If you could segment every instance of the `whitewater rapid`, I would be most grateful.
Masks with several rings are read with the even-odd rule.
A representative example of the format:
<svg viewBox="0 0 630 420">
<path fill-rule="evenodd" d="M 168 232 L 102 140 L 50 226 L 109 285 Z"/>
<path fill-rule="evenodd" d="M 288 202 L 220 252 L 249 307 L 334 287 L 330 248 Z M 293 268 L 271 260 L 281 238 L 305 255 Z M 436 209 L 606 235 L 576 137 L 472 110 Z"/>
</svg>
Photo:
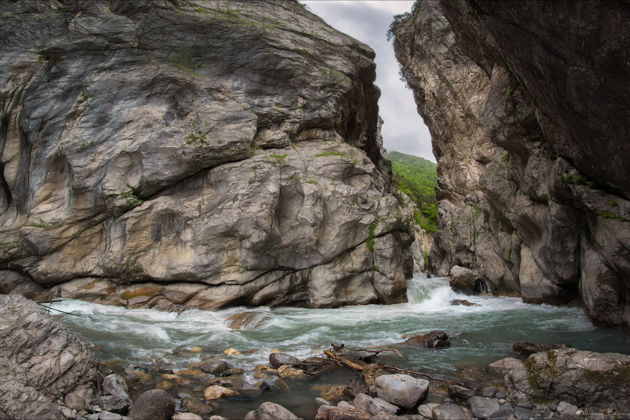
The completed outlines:
<svg viewBox="0 0 630 420">
<path fill-rule="evenodd" d="M 231 346 L 243 354 L 231 358 L 231 363 L 249 370 L 257 364 L 265 363 L 273 348 L 301 357 L 319 354 L 333 342 L 356 347 L 391 344 L 404 341 L 403 335 L 420 333 L 436 329 L 445 330 L 452 338 L 452 347 L 438 351 L 429 351 L 420 348 L 408 350 L 399 364 L 413 367 L 420 365 L 444 369 L 455 369 L 462 363 L 484 364 L 511 354 L 512 342 L 524 340 L 547 343 L 566 343 L 585 350 L 629 352 L 630 340 L 618 331 L 601 329 L 593 326 L 580 308 L 525 304 L 518 298 L 461 295 L 451 290 L 446 279 L 417 275 L 408 282 L 408 302 L 394 305 L 375 305 L 353 306 L 331 309 L 279 308 L 259 307 L 255 308 L 237 307 L 216 311 L 189 310 L 181 313 L 165 312 L 148 309 L 130 309 L 72 300 L 65 300 L 50 304 L 51 308 L 75 315 L 59 315 L 72 330 L 79 333 L 94 346 L 99 358 L 104 360 L 121 359 L 128 363 L 141 364 L 166 354 L 170 363 L 182 366 L 222 352 Z M 230 317 L 244 311 L 254 313 L 241 330 L 233 330 L 228 326 Z M 454 306 L 449 303 L 454 299 L 465 299 L 479 306 Z M 194 353 L 185 351 L 193 346 L 201 346 L 204 352 Z"/>
</svg>

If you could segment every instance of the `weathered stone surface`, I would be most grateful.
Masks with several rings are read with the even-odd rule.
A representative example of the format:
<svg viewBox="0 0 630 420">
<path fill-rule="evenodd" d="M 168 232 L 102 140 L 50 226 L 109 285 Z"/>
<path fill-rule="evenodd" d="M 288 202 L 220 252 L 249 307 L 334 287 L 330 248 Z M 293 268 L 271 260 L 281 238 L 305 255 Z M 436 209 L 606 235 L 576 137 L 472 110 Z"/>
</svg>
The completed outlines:
<svg viewBox="0 0 630 420">
<path fill-rule="evenodd" d="M 300 305 L 324 307 L 375 302 L 389 303 L 405 300 L 405 279 L 411 275 L 412 263 L 408 247 L 412 241 L 411 217 L 390 192 L 390 167 L 383 155 L 379 130 L 374 54 L 369 47 L 331 28 L 297 2 L 278 0 L 230 3 L 220 1 L 131 3 L 100 0 L 75 2 L 70 8 L 55 2 L 25 1 L 7 3 L 0 20 L 0 79 L 3 116 L 0 143 L 0 264 L 26 281 L 0 281 L 3 291 L 37 292 L 37 284 L 54 296 L 71 297 L 105 303 L 173 310 L 195 307 L 211 309 L 231 305 Z"/>
<path fill-rule="evenodd" d="M 130 411 L 129 412 L 129 420 L 170 420 L 174 413 L 175 407 L 173 400 L 167 392 L 159 389 L 153 389 L 144 392 L 134 401 Z"/>
<path fill-rule="evenodd" d="M 626 410 L 630 405 L 630 356 L 614 353 L 598 353 L 564 348 L 533 354 L 524 362 L 513 359 L 504 359 L 494 363 L 495 369 L 500 365 L 506 376 L 506 384 L 514 400 L 523 393 L 534 403 L 549 400 L 564 401 L 580 407 L 599 409 L 610 408 L 621 411 Z"/>
<path fill-rule="evenodd" d="M 377 377 L 375 381 L 377 396 L 388 402 L 404 408 L 410 409 L 415 407 L 424 400 L 428 392 L 429 382 L 423 379 L 419 379 L 403 374 L 394 374 L 392 375 L 382 375 Z"/>
<path fill-rule="evenodd" d="M 202 420 L 204 419 L 200 416 L 196 414 L 192 413 L 176 413 L 172 416 L 171 420 Z"/>
<path fill-rule="evenodd" d="M 278 352 L 276 353 L 271 353 L 269 356 L 269 361 L 270 365 L 274 368 L 278 368 L 283 365 L 294 365 L 292 364 L 300 363 L 300 359 L 285 353 Z"/>
<path fill-rule="evenodd" d="M 630 18 L 630 11 L 624 3 L 582 2 L 575 8 L 572 2 L 558 1 L 548 8 L 541 2 L 509 2 L 450 0 L 417 1 L 413 12 L 393 25 L 396 53 L 409 86 L 413 89 L 418 109 L 430 129 L 438 167 L 439 230 L 429 259 L 433 270 L 444 276 L 455 266 L 469 267 L 496 293 L 521 295 L 525 301 L 563 304 L 580 296 L 592 321 L 602 325 L 630 325 L 630 194 L 629 167 L 620 157 L 630 155 L 626 134 L 630 129 L 630 111 L 623 104 L 630 102 L 630 91 L 625 88 L 630 72 L 623 58 L 630 38 L 630 29 L 624 22 Z"/>
<path fill-rule="evenodd" d="M 455 398 L 462 400 L 467 400 L 475 395 L 473 390 L 463 386 L 456 384 L 448 384 L 448 391 L 449 395 Z"/>
<path fill-rule="evenodd" d="M 45 310 L 35 303 L 19 295 L 0 295 L 0 373 L 0 411 L 10 418 L 36 418 L 59 419 L 63 417 L 57 408 L 56 401 L 68 397 L 72 409 L 82 410 L 95 385 L 97 372 L 97 360 L 83 342 L 47 314 Z"/>
<path fill-rule="evenodd" d="M 368 412 L 373 415 L 377 415 L 379 413 L 389 414 L 388 415 L 397 413 L 400 408 L 380 398 L 374 398 L 368 395 L 363 393 L 358 393 L 355 397 L 352 403 L 355 407 Z"/>
<path fill-rule="evenodd" d="M 490 417 L 494 417 L 495 413 L 499 412 L 501 408 L 500 404 L 498 399 L 476 396 L 469 399 L 468 401 L 472 414 L 476 417 L 481 419 L 485 419 Z"/>
<path fill-rule="evenodd" d="M 265 402 L 260 405 L 257 410 L 252 411 L 248 414 L 246 418 L 253 420 L 273 420 L 277 419 L 298 420 L 298 417 L 294 415 L 291 411 L 277 404 L 269 402 Z"/>
<path fill-rule="evenodd" d="M 432 418 L 439 420 L 456 420 L 475 419 L 469 409 L 452 403 L 444 403 L 437 406 L 432 409 Z"/>
<path fill-rule="evenodd" d="M 315 417 L 316 420 L 367 420 L 371 418 L 371 414 L 366 411 L 353 407 L 339 407 L 324 405 L 319 407 Z"/>
</svg>

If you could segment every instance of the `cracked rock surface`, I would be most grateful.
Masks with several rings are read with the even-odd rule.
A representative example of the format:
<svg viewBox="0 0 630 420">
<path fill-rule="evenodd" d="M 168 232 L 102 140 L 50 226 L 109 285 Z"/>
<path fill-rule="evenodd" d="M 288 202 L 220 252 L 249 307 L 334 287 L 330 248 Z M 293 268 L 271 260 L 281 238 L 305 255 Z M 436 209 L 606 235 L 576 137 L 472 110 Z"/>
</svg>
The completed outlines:
<svg viewBox="0 0 630 420">
<path fill-rule="evenodd" d="M 132 1 L 10 2 L 0 17 L 0 103 L 2 112 L 0 139 L 0 291 L 22 293 L 30 297 L 61 296 L 117 304 L 175 310 L 191 307 L 214 308 L 230 305 L 269 305 L 292 304 L 318 307 L 375 302 L 398 302 L 405 298 L 405 278 L 411 275 L 411 217 L 390 192 L 391 169 L 382 152 L 372 49 L 331 28 L 295 1 L 261 1 L 133 2 Z"/>
<path fill-rule="evenodd" d="M 57 400 L 66 398 L 67 404 L 77 392 L 94 391 L 97 378 L 97 360 L 82 341 L 63 327 L 43 310 L 39 305 L 19 295 L 0 295 L 0 368 L 3 373 L 0 379 L 0 418 L 11 418 L 28 419 L 33 418 L 60 419 L 64 418 L 58 408 Z M 83 409 L 85 405 L 84 400 L 78 408 Z"/>
<path fill-rule="evenodd" d="M 630 175 L 628 171 L 630 116 L 627 105 L 630 101 L 628 55 L 630 7 L 625 2 L 505 1 L 426 0 L 417 2 L 413 12 L 394 24 L 395 50 L 404 75 L 415 96 L 418 109 L 430 129 L 438 168 L 439 229 L 430 256 L 432 267 L 439 275 L 447 275 L 454 265 L 470 269 L 494 293 L 522 296 L 526 302 L 564 304 L 580 298 L 592 320 L 601 326 L 630 326 Z"/>
</svg>

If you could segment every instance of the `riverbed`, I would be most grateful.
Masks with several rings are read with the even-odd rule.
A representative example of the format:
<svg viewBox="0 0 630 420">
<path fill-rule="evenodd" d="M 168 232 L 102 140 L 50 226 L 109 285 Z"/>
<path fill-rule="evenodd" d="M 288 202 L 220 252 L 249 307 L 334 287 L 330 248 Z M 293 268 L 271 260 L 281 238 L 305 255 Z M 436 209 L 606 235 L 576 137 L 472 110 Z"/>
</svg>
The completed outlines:
<svg viewBox="0 0 630 420">
<path fill-rule="evenodd" d="M 245 369 L 244 379 L 255 383 L 254 366 L 268 362 L 268 353 L 279 350 L 302 358 L 319 354 L 333 343 L 343 343 L 351 348 L 400 343 L 404 336 L 438 329 L 446 331 L 451 337 L 452 347 L 436 350 L 413 347 L 404 349 L 404 358 L 389 358 L 398 366 L 406 368 L 425 368 L 452 372 L 470 365 L 483 366 L 502 357 L 515 356 L 510 346 L 518 340 L 552 344 L 563 343 L 580 349 L 602 352 L 630 353 L 630 338 L 621 331 L 598 328 L 591 324 L 581 308 L 525 304 L 518 298 L 483 296 L 463 296 L 451 290 L 446 279 L 416 275 L 408 283 L 408 302 L 399 304 L 354 306 L 330 309 L 239 307 L 216 311 L 189 310 L 181 313 L 173 313 L 144 309 L 128 309 L 73 300 L 65 300 L 51 304 L 52 308 L 73 314 L 59 316 L 69 328 L 82 336 L 93 346 L 99 360 L 120 360 L 127 364 L 146 365 L 161 358 L 167 360 L 170 368 L 184 368 L 193 362 L 218 356 L 236 367 Z M 280 401 L 299 415 L 313 414 L 312 392 L 310 383 L 292 391 L 296 393 L 287 403 L 286 390 L 257 398 L 220 403 L 219 413 L 239 415 L 264 400 Z M 229 328 L 235 314 L 248 312 L 239 329 Z M 452 306 L 453 299 L 465 299 L 478 306 Z M 229 348 L 237 349 L 240 355 L 227 356 L 222 353 Z"/>
</svg>

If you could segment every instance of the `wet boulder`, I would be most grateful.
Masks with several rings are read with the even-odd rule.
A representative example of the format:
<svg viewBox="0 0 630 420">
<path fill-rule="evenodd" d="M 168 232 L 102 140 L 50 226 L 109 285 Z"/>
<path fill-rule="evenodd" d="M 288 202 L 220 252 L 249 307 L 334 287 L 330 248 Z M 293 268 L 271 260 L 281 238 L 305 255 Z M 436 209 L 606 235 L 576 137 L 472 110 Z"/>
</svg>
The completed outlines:
<svg viewBox="0 0 630 420">
<path fill-rule="evenodd" d="M 175 411 L 175 405 L 173 400 L 167 392 L 157 389 L 153 389 L 144 392 L 135 400 L 129 412 L 129 420 L 170 420 Z"/>
<path fill-rule="evenodd" d="M 450 277 L 449 284 L 454 291 L 467 294 L 478 294 L 487 292 L 488 288 L 484 281 L 474 272 L 468 268 L 457 266 L 453 266 L 450 271 L 449 276 Z"/>
<path fill-rule="evenodd" d="M 285 353 L 278 352 L 276 353 L 271 353 L 269 356 L 269 361 L 271 366 L 276 369 L 283 365 L 291 365 L 300 363 L 300 359 Z"/>
<path fill-rule="evenodd" d="M 245 420 L 275 420 L 279 419 L 288 420 L 298 420 L 299 418 L 294 414 L 290 411 L 281 405 L 269 402 L 265 402 L 260 405 L 256 410 L 251 411 L 245 416 Z"/>
<path fill-rule="evenodd" d="M 417 335 L 412 336 L 402 343 L 404 345 L 412 345 L 410 344 L 420 345 L 427 348 L 442 348 L 451 346 L 450 340 L 448 334 L 444 331 L 439 330 L 435 330 L 425 334 Z"/>
<path fill-rule="evenodd" d="M 410 409 L 415 407 L 426 398 L 429 387 L 429 381 L 422 379 L 418 379 L 408 375 L 402 374 L 394 374 L 392 375 L 382 375 L 377 377 L 375 381 L 376 392 L 378 397 L 388 402 L 404 408 Z"/>
</svg>

